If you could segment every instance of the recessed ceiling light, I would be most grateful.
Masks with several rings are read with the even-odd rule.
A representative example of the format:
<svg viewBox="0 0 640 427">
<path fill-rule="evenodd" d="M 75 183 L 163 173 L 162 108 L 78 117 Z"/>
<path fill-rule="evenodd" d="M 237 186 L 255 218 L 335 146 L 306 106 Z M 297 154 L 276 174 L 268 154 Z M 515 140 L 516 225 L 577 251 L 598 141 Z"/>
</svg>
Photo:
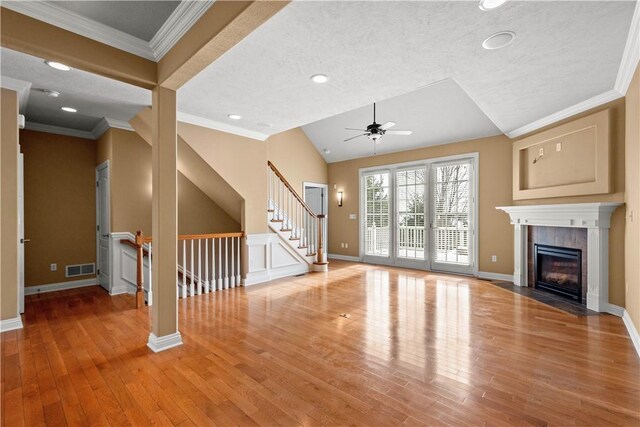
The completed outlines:
<svg viewBox="0 0 640 427">
<path fill-rule="evenodd" d="M 494 34 L 490 36 L 482 43 L 482 47 L 488 50 L 493 50 L 501 48 L 506 46 L 512 42 L 515 36 L 515 33 L 510 31 L 503 31 Z"/>
<path fill-rule="evenodd" d="M 267 128 L 271 128 L 273 125 L 270 123 L 264 122 L 260 122 L 256 124 L 260 127 Z"/>
<path fill-rule="evenodd" d="M 62 63 L 53 61 L 46 60 L 45 63 L 49 66 L 57 70 L 66 71 L 72 70 L 70 69 L 72 68 Z"/>
<path fill-rule="evenodd" d="M 484 11 L 488 11 L 493 10 L 503 5 L 506 1 L 507 0 L 481 0 L 479 3 L 479 8 Z"/>
<path fill-rule="evenodd" d="M 228 116 L 227 117 L 233 120 L 239 120 L 243 117 L 241 115 L 235 114 L 228 114 Z"/>
<path fill-rule="evenodd" d="M 77 109 L 70 107 L 61 107 L 62 110 L 66 112 L 75 113 L 77 112 Z"/>
<path fill-rule="evenodd" d="M 60 93 L 57 91 L 46 89 L 44 89 L 41 91 L 49 97 L 56 98 L 60 96 Z"/>
<path fill-rule="evenodd" d="M 330 154 L 331 151 L 330 150 L 325 148 L 323 151 L 325 154 Z"/>
<path fill-rule="evenodd" d="M 321 84 L 322 83 L 326 83 L 328 80 L 328 76 L 327 76 L 323 74 L 315 74 L 311 76 L 311 79 L 313 82 Z"/>
</svg>

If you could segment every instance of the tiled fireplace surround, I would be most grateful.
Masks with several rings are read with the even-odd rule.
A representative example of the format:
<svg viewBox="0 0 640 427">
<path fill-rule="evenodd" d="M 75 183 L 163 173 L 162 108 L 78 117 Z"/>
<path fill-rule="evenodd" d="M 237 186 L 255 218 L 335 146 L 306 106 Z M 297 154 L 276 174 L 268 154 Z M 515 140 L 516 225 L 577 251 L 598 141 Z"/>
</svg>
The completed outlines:
<svg viewBox="0 0 640 427">
<path fill-rule="evenodd" d="M 579 204 L 531 205 L 497 207 L 497 209 L 507 212 L 514 227 L 514 285 L 527 286 L 532 275 L 529 271 L 529 253 L 532 253 L 534 242 L 530 242 L 530 237 L 538 238 L 553 246 L 570 246 L 563 243 L 568 242 L 582 245 L 586 234 L 586 250 L 577 246 L 572 247 L 583 249 L 583 270 L 586 274 L 586 283 L 583 275 L 583 299 L 588 309 L 600 312 L 610 312 L 608 285 L 609 275 L 609 233 L 611 213 L 622 203 L 581 203 Z"/>
</svg>

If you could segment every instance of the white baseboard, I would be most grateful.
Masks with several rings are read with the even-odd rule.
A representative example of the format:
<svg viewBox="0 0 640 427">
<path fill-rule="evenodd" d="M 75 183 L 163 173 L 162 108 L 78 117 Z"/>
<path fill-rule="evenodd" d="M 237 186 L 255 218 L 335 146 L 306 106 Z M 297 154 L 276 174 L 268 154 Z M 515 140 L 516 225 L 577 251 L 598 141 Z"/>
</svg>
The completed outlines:
<svg viewBox="0 0 640 427">
<path fill-rule="evenodd" d="M 607 306 L 605 311 L 610 314 L 620 317 L 623 317 L 625 310 L 623 307 L 618 306 L 614 304 L 609 303 Z"/>
<path fill-rule="evenodd" d="M 361 262 L 361 261 L 360 257 L 351 256 L 335 254 L 328 254 L 328 258 L 331 259 L 341 260 L 355 262 Z"/>
<path fill-rule="evenodd" d="M 512 283 L 514 282 L 514 278 L 513 275 L 488 272 L 478 271 L 477 277 L 482 279 L 495 280 L 506 281 Z"/>
<path fill-rule="evenodd" d="M 29 286 L 25 287 L 24 295 L 31 295 L 40 293 L 44 293 L 57 291 L 84 287 L 97 285 L 98 284 L 96 276 L 92 278 L 84 279 L 72 281 L 55 283 L 43 285 Z"/>
<path fill-rule="evenodd" d="M 622 318 L 625 325 L 627 329 L 633 344 L 638 355 L 640 358 L 640 336 L 627 310 L 623 310 L 623 314 Z"/>
<path fill-rule="evenodd" d="M 0 333 L 20 329 L 24 328 L 23 327 L 21 316 L 16 316 L 18 317 L 2 320 L 0 320 Z"/>
<path fill-rule="evenodd" d="M 157 337 L 154 333 L 150 333 L 148 340 L 147 346 L 155 353 L 163 351 L 179 346 L 183 344 L 180 332 L 178 332 L 165 336 Z"/>
</svg>

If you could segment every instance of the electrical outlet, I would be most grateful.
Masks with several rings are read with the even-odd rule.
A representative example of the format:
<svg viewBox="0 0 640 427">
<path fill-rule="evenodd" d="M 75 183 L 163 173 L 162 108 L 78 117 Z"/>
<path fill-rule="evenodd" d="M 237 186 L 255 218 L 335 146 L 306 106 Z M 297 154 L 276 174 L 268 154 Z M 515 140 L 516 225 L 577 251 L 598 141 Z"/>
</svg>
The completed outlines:
<svg viewBox="0 0 640 427">
<path fill-rule="evenodd" d="M 341 243 L 341 248 L 344 248 L 345 246 L 345 244 L 343 243 Z"/>
<path fill-rule="evenodd" d="M 51 265 L 50 263 L 50 271 L 54 272 L 57 271 L 57 265 L 56 263 L 52 263 Z"/>
<path fill-rule="evenodd" d="M 562 151 L 562 143 L 560 142 L 559 141 L 556 145 L 556 151 L 558 152 Z"/>
<path fill-rule="evenodd" d="M 492 255 L 491 260 L 494 263 L 498 262 L 497 261 L 497 255 Z"/>
<path fill-rule="evenodd" d="M 348 248 L 348 243 L 345 243 L 345 248 Z"/>
<path fill-rule="evenodd" d="M 350 220 L 356 220 L 357 218 L 357 214 L 350 214 L 349 217 Z"/>
<path fill-rule="evenodd" d="M 544 154 L 544 148 L 540 148 L 539 151 L 539 156 L 543 156 Z"/>
</svg>

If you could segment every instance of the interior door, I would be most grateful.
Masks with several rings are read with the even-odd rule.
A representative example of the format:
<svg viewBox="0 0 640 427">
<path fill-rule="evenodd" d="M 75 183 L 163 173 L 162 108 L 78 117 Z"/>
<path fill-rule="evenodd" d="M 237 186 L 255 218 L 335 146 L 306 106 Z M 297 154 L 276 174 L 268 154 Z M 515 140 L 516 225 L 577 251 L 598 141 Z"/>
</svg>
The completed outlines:
<svg viewBox="0 0 640 427">
<path fill-rule="evenodd" d="M 25 255 L 24 246 L 30 239 L 25 239 L 24 228 L 24 155 L 19 152 L 18 159 L 18 231 L 19 235 L 18 238 L 18 305 L 19 313 L 24 313 L 24 298 L 25 276 Z"/>
<path fill-rule="evenodd" d="M 110 230 L 110 204 L 109 181 L 109 166 L 107 162 L 97 167 L 96 176 L 96 205 L 97 221 L 97 255 L 98 281 L 101 286 L 108 291 L 110 290 L 110 282 L 109 277 L 110 265 L 109 252 Z"/>
<path fill-rule="evenodd" d="M 432 208 L 431 227 L 431 269 L 466 274 L 473 274 L 475 268 L 473 264 L 475 247 L 474 242 L 475 225 L 474 220 L 474 200 L 473 163 L 472 159 L 452 162 L 434 163 L 431 168 L 431 204 Z"/>
</svg>

